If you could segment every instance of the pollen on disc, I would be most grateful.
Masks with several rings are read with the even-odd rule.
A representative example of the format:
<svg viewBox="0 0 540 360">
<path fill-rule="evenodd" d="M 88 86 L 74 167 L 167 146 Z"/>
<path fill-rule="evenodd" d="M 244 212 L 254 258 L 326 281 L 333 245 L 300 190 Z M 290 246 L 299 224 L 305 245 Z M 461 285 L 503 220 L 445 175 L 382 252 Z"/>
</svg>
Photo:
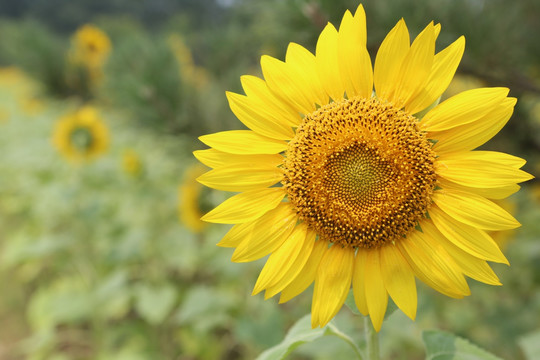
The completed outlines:
<svg viewBox="0 0 540 360">
<path fill-rule="evenodd" d="M 285 175 L 283 184 L 300 218 L 326 240 L 348 247 L 378 247 L 390 242 L 397 241 L 407 235 L 424 215 L 431 203 L 431 196 L 435 186 L 434 155 L 431 144 L 417 126 L 417 119 L 405 112 L 393 107 L 391 103 L 381 103 L 375 99 L 353 98 L 329 104 L 306 116 L 298 128 L 295 136 L 289 143 L 284 164 Z"/>
</svg>

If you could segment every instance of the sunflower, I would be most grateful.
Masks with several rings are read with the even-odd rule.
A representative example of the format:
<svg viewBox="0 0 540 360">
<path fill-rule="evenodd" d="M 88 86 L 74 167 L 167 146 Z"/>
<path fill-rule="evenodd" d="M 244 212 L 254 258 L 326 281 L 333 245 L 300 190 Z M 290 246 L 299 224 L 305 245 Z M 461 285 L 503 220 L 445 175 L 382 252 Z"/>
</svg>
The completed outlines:
<svg viewBox="0 0 540 360">
<path fill-rule="evenodd" d="M 54 130 L 53 137 L 53 143 L 60 153 L 68 159 L 74 162 L 88 161 L 98 156 L 107 150 L 109 142 L 109 134 L 108 129 L 99 116 L 97 109 L 90 106 L 86 106 L 73 113 L 66 115 L 59 119 Z"/>
<path fill-rule="evenodd" d="M 111 50 L 111 43 L 109 38 L 105 32 L 95 26 L 90 24 L 86 24 L 79 28 L 73 36 L 72 39 L 72 46 L 70 54 L 72 63 L 83 64 L 89 68 L 98 68 L 102 66 L 107 58 Z"/>
<path fill-rule="evenodd" d="M 268 56 L 260 58 L 264 79 L 243 75 L 241 82 L 246 95 L 227 93 L 231 110 L 249 130 L 233 130 L 203 136 L 199 139 L 211 148 L 193 153 L 201 162 L 213 169 L 198 178 L 201 183 L 212 188 L 239 193 L 226 200 L 201 219 L 209 222 L 235 224 L 217 245 L 236 248 L 231 261 L 248 262 L 270 255 L 256 282 L 253 295 L 265 290 L 265 299 L 280 293 L 280 302 L 286 302 L 301 293 L 314 282 L 311 315 L 312 327 L 325 326 L 340 310 L 352 286 L 355 303 L 362 314 L 369 315 L 376 330 L 380 331 L 389 296 L 404 313 L 414 320 L 417 307 L 416 277 L 443 294 L 457 299 L 471 294 L 465 276 L 492 285 L 501 284 L 487 262 L 509 263 L 487 231 L 511 229 L 520 225 L 511 215 L 490 200 L 503 198 L 519 190 L 517 183 L 531 179 L 530 175 L 520 170 L 526 161 L 504 153 L 473 150 L 493 137 L 510 118 L 517 99 L 507 97 L 509 90 L 505 88 L 481 88 L 463 92 L 438 104 L 438 100 L 451 81 L 464 51 L 465 39 L 461 37 L 440 52 L 435 53 L 435 42 L 441 26 L 432 22 L 411 43 L 407 27 L 403 19 L 389 32 L 379 48 L 373 66 L 366 48 L 365 12 L 360 4 L 354 15 L 346 11 L 338 30 L 329 22 L 318 38 L 315 55 L 296 43 L 289 44 L 284 62 Z"/>
</svg>

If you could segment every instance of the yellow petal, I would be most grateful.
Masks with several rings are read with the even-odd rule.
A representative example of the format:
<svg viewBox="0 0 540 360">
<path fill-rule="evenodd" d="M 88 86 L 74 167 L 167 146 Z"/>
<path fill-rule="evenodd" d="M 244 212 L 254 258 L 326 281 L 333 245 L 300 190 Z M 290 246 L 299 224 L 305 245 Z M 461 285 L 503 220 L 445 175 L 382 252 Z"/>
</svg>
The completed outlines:
<svg viewBox="0 0 540 360">
<path fill-rule="evenodd" d="M 429 138 L 437 140 L 437 142 L 434 146 L 434 150 L 439 154 L 466 151 L 474 149 L 488 141 L 502 129 L 511 116 L 517 100 L 514 98 L 506 98 L 489 112 L 484 116 L 470 123 L 453 127 L 449 129 L 442 131 L 428 133 Z"/>
<path fill-rule="evenodd" d="M 444 189 L 435 192 L 432 197 L 433 201 L 446 213 L 458 221 L 471 226 L 486 230 L 504 230 L 517 228 L 521 225 L 506 211 L 494 203 L 476 194 L 463 192 L 452 189 Z"/>
<path fill-rule="evenodd" d="M 281 201 L 286 194 L 283 188 L 275 187 L 249 191 L 235 195 L 226 200 L 201 218 L 204 221 L 215 223 L 227 223 L 232 224 L 248 222 L 257 219 L 268 211 L 275 208 Z"/>
<path fill-rule="evenodd" d="M 286 286 L 282 291 L 279 302 L 282 303 L 286 302 L 298 295 L 308 288 L 315 279 L 318 268 L 323 255 L 328 250 L 328 242 L 321 240 L 317 240 L 314 244 L 312 251 L 305 265 L 291 283 Z"/>
<path fill-rule="evenodd" d="M 265 293 L 265 299 L 272 297 L 281 291 L 293 281 L 304 267 L 306 263 L 310 257 L 315 243 L 316 237 L 316 233 L 307 229 L 305 238 L 303 242 L 302 248 L 291 266 L 283 276 L 279 279 L 276 278 L 273 282 L 267 289 Z"/>
<path fill-rule="evenodd" d="M 308 230 L 306 224 L 301 222 L 295 229 L 291 235 L 279 249 L 270 256 L 271 258 L 279 252 L 283 252 L 282 248 L 285 248 L 288 242 L 296 241 L 296 246 L 301 247 L 297 255 L 293 260 L 291 255 L 289 255 L 288 259 L 293 261 L 289 264 L 285 265 L 276 265 L 275 275 L 272 280 L 268 280 L 265 287 L 261 285 L 261 289 L 266 287 L 266 291 L 264 295 L 265 300 L 272 297 L 282 290 L 293 281 L 303 268 L 310 256 L 315 242 L 316 234 L 312 231 Z"/>
<path fill-rule="evenodd" d="M 489 199 L 503 199 L 519 191 L 520 186 L 516 184 L 498 188 L 474 188 L 461 185 L 455 183 L 450 181 L 443 178 L 439 178 L 438 181 L 440 187 L 444 189 L 445 188 L 449 188 L 462 191 L 471 192 L 478 195 L 485 197 Z"/>
<path fill-rule="evenodd" d="M 313 296 L 312 307 L 312 329 L 318 326 L 323 327 L 335 316 L 342 306 L 348 294 L 351 284 L 354 256 L 354 250 L 337 246 L 332 246 L 324 255 L 318 268 Z"/>
<path fill-rule="evenodd" d="M 366 300 L 371 320 L 374 327 L 377 332 L 380 331 L 386 310 L 388 301 L 388 296 L 381 271 L 381 262 L 379 249 L 368 251 L 365 266 L 365 292 Z"/>
<path fill-rule="evenodd" d="M 414 231 L 405 238 L 397 242 L 396 245 L 411 267 L 414 271 L 417 277 L 432 288 L 448 296 L 455 298 L 462 298 L 470 293 L 467 283 L 459 268 L 442 246 L 433 241 L 428 241 L 423 233 L 418 231 Z"/>
<path fill-rule="evenodd" d="M 353 277 L 352 281 L 354 300 L 355 298 L 355 303 L 359 311 L 366 317 L 369 313 L 366 299 L 365 286 L 365 270 L 367 255 L 367 251 L 363 249 L 359 249 L 356 254 L 353 272 Z"/>
<path fill-rule="evenodd" d="M 278 281 L 282 279 L 291 268 L 302 250 L 306 239 L 307 231 L 307 226 L 303 223 L 302 225 L 296 226 L 291 233 L 279 247 L 271 253 L 265 265 L 260 273 L 252 293 L 254 295 L 274 284 Z"/>
<path fill-rule="evenodd" d="M 504 263 L 508 264 L 507 260 L 493 239 L 484 231 L 461 223 L 448 215 L 436 206 L 432 206 L 429 211 L 430 216 L 439 231 L 450 241 L 455 245 L 464 251 L 478 258 L 495 262 Z"/>
<path fill-rule="evenodd" d="M 533 177 L 529 174 L 521 170 L 509 163 L 504 163 L 507 154 L 492 152 L 482 152 L 469 152 L 457 154 L 453 156 L 439 157 L 436 162 L 436 171 L 438 175 L 443 177 L 458 184 L 470 187 L 485 188 L 499 188 L 512 185 L 521 182 L 529 180 Z M 510 159 L 515 158 L 518 166 L 522 166 L 522 159 L 511 157 Z"/>
<path fill-rule="evenodd" d="M 209 171 L 197 178 L 198 182 L 212 188 L 226 191 L 237 192 L 253 190 L 268 187 L 273 185 L 280 181 L 283 177 L 283 171 L 277 167 L 268 164 L 260 163 L 245 163 L 245 164 L 225 166 L 220 167 L 213 170 Z"/>
<path fill-rule="evenodd" d="M 308 114 L 312 112 L 316 109 L 314 99 L 311 99 L 309 93 L 303 88 L 304 84 L 298 72 L 289 65 L 277 59 L 264 55 L 261 59 L 261 65 L 264 77 L 268 86 L 274 95 L 283 101 L 288 103 L 298 112 L 304 114 Z"/>
<path fill-rule="evenodd" d="M 297 126 L 302 120 L 297 110 L 296 110 L 286 101 L 282 101 L 271 92 L 264 80 L 255 76 L 243 75 L 241 79 L 242 86 L 247 96 L 253 101 L 266 108 L 269 113 L 273 114 L 274 117 L 278 118 L 292 126 Z"/>
<path fill-rule="evenodd" d="M 283 202 L 273 209 L 269 211 L 254 222 L 252 230 L 237 247 L 231 259 L 234 262 L 248 262 L 256 260 L 265 256 L 277 249 L 288 237 L 296 225 L 297 220 L 297 216 L 289 202 Z"/>
<path fill-rule="evenodd" d="M 255 221 L 245 223 L 237 224 L 232 227 L 225 235 L 220 241 L 217 246 L 229 248 L 235 248 L 245 239 L 251 235 Z"/>
<path fill-rule="evenodd" d="M 316 59 L 312 53 L 300 45 L 294 43 L 290 43 L 287 50 L 286 57 L 286 63 L 291 69 L 293 75 L 309 98 L 311 103 L 315 103 L 321 105 L 328 105 L 329 99 L 323 87 L 318 74 Z"/>
<path fill-rule="evenodd" d="M 422 129 L 428 131 L 440 131 L 449 129 L 458 126 L 474 122 L 479 120 L 490 112 L 504 100 L 509 91 L 507 88 L 480 88 L 462 92 L 446 100 L 431 110 L 425 115 L 420 123 Z"/>
<path fill-rule="evenodd" d="M 405 23 L 402 18 L 385 38 L 377 52 L 374 69 L 374 82 L 376 93 L 378 98 L 388 100 L 392 94 L 395 86 L 395 82 L 401 68 L 402 63 L 410 47 L 410 37 Z"/>
<path fill-rule="evenodd" d="M 417 307 L 417 294 L 414 273 L 410 266 L 399 250 L 393 244 L 389 244 L 380 248 L 380 267 L 384 284 L 388 293 L 392 298 L 397 306 L 409 317 L 413 320 L 415 319 Z"/>
<path fill-rule="evenodd" d="M 419 34 L 412 44 L 403 60 L 401 67 L 396 79 L 395 89 L 390 99 L 398 109 L 404 107 L 410 99 L 422 89 L 426 83 L 432 67 L 435 50 L 435 34 L 433 21 Z"/>
<path fill-rule="evenodd" d="M 485 260 L 481 260 L 456 246 L 451 242 L 442 234 L 438 231 L 434 224 L 430 221 L 425 221 L 422 225 L 422 229 L 426 236 L 430 237 L 443 246 L 444 248 L 460 268 L 464 274 L 476 280 L 492 285 L 502 285 L 496 275 L 486 262 Z"/>
<path fill-rule="evenodd" d="M 209 148 L 211 149 L 199 150 L 193 152 L 194 156 L 202 163 L 207 166 L 212 168 L 216 168 L 227 165 L 252 163 L 261 164 L 265 164 L 277 166 L 283 163 L 283 156 L 279 154 L 263 155 L 244 155 L 232 154 Z"/>
<path fill-rule="evenodd" d="M 445 161 L 482 161 L 496 163 L 506 166 L 511 167 L 518 169 L 525 165 L 526 160 L 516 156 L 505 153 L 493 151 L 466 151 L 468 152 L 463 152 L 447 154 L 442 154 L 438 157 Z"/>
<path fill-rule="evenodd" d="M 415 114 L 425 109 L 436 101 L 448 87 L 462 58 L 465 46 L 465 38 L 462 36 L 456 40 L 456 41 L 440 52 L 435 55 L 433 63 L 426 85 L 422 88 L 420 92 L 415 95 L 413 99 L 406 104 L 405 109 L 408 113 Z"/>
<path fill-rule="evenodd" d="M 248 130 L 233 130 L 231 131 L 224 131 L 199 137 L 199 140 L 209 146 L 223 152 L 242 155 L 253 154 L 277 154 L 287 149 L 287 142 L 268 138 Z"/>
<path fill-rule="evenodd" d="M 337 101 L 343 98 L 345 90 L 340 74 L 338 62 L 338 33 L 334 26 L 330 23 L 328 23 L 320 35 L 316 47 L 316 54 L 317 68 L 322 85 L 328 95 L 335 101 Z"/>
<path fill-rule="evenodd" d="M 281 118 L 269 111 L 265 104 L 257 102 L 246 96 L 230 92 L 226 92 L 227 100 L 228 98 L 230 108 L 240 121 L 250 129 L 261 135 L 271 138 L 281 140 L 289 140 L 294 136 L 294 132 L 289 124 Z"/>
<path fill-rule="evenodd" d="M 341 76 L 343 82 L 347 93 L 348 99 L 358 95 L 369 99 L 372 95 L 373 83 L 373 74 L 370 56 L 366 48 L 366 28 L 365 13 L 361 4 L 357 9 L 354 18 L 348 10 L 343 17 L 339 30 L 338 39 L 338 58 Z"/>
</svg>

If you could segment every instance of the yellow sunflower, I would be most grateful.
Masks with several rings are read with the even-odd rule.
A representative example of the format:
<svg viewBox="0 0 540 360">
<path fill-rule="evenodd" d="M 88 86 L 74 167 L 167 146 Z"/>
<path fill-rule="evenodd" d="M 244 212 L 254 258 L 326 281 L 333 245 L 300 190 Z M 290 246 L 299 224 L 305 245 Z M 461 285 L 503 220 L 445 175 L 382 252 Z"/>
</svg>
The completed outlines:
<svg viewBox="0 0 540 360">
<path fill-rule="evenodd" d="M 68 159 L 74 162 L 88 161 L 93 159 L 106 151 L 109 144 L 109 131 L 99 115 L 98 110 L 90 106 L 86 106 L 73 113 L 66 115 L 59 119 L 55 127 L 53 135 L 53 143 L 60 153 Z"/>
<path fill-rule="evenodd" d="M 110 53 L 111 47 L 111 43 L 109 38 L 105 32 L 93 25 L 87 24 L 80 27 L 72 37 L 71 61 L 78 64 L 83 64 L 90 68 L 98 68 L 102 66 Z"/>
<path fill-rule="evenodd" d="M 509 90 L 505 88 L 480 88 L 460 93 L 437 105 L 438 100 L 451 81 L 463 53 L 465 41 L 462 36 L 442 51 L 435 53 L 435 42 L 440 30 L 440 24 L 429 23 L 411 44 L 406 23 L 401 19 L 385 38 L 379 49 L 373 66 L 366 48 L 366 29 L 364 8 L 360 5 L 355 13 L 345 12 L 338 31 L 331 23 L 326 26 L 318 39 L 315 55 L 296 43 L 289 44 L 284 62 L 268 56 L 260 59 L 264 79 L 243 75 L 241 82 L 246 95 L 227 93 L 230 107 L 240 121 L 250 129 L 220 132 L 199 138 L 212 149 L 196 151 L 195 156 L 212 170 L 198 178 L 201 183 L 212 188 L 239 193 L 226 200 L 201 219 L 209 222 L 235 224 L 218 245 L 236 248 L 231 261 L 244 263 L 270 255 L 255 284 L 254 295 L 265 289 L 265 299 L 281 292 L 280 303 L 299 295 L 314 281 L 311 317 L 312 327 L 325 326 L 341 308 L 351 287 L 358 310 L 370 317 L 376 331 L 381 327 L 389 296 L 406 315 L 414 320 L 417 307 L 416 277 L 446 296 L 461 298 L 471 293 L 464 276 L 492 285 L 500 285 L 499 280 L 486 261 L 509 263 L 487 231 L 517 228 L 519 224 L 511 215 L 490 200 L 503 198 L 519 189 L 517 183 L 531 179 L 530 175 L 520 170 L 526 161 L 504 153 L 473 150 L 493 137 L 510 118 L 517 99 L 507 97 Z"/>
</svg>

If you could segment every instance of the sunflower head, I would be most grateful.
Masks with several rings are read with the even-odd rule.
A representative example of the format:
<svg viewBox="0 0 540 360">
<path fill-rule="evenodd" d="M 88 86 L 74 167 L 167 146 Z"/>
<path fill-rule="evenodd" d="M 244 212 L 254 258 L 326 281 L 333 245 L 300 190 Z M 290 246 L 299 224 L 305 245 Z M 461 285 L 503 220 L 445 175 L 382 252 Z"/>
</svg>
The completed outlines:
<svg viewBox="0 0 540 360">
<path fill-rule="evenodd" d="M 91 24 L 87 24 L 79 28 L 73 36 L 72 39 L 72 47 L 70 51 L 70 58 L 73 63 L 80 64 L 90 68 L 98 68 L 102 66 L 107 58 L 111 50 L 111 43 L 107 34 L 97 27 Z"/>
<path fill-rule="evenodd" d="M 86 106 L 73 113 L 64 116 L 59 119 L 55 127 L 53 135 L 53 143 L 60 153 L 67 159 L 73 162 L 84 162 L 92 160 L 106 151 L 109 144 L 109 134 L 108 129 L 99 116 L 97 109 L 90 106 Z"/>
<path fill-rule="evenodd" d="M 505 88 L 481 88 L 461 92 L 439 104 L 439 99 L 452 80 L 464 50 L 465 40 L 461 37 L 440 52 L 435 53 L 435 42 L 442 27 L 432 22 L 411 42 L 405 20 L 400 20 L 383 41 L 373 61 L 366 48 L 366 27 L 364 11 L 361 4 L 354 14 L 346 12 L 338 29 L 329 23 L 318 38 L 315 54 L 296 44 L 289 44 L 284 62 L 265 55 L 261 60 L 263 79 L 247 75 L 241 78 L 245 94 L 227 94 L 231 109 L 248 130 L 234 130 L 202 136 L 200 140 L 211 148 L 193 153 L 201 162 L 213 169 L 197 178 L 203 185 L 220 190 L 239 192 L 202 217 L 207 222 L 235 224 L 218 245 L 235 248 L 232 258 L 235 262 L 252 261 L 270 255 L 255 284 L 254 294 L 264 290 L 266 298 L 281 293 L 280 302 L 288 301 L 314 284 L 312 307 L 312 327 L 324 326 L 337 314 L 352 287 L 356 306 L 365 315 L 369 315 L 377 331 L 381 328 L 389 296 L 405 314 L 414 320 L 417 307 L 416 278 L 449 297 L 461 298 L 471 293 L 464 276 L 492 285 L 501 284 L 487 262 L 508 262 L 488 232 L 516 228 L 520 223 L 491 200 L 504 198 L 520 189 L 517 183 L 531 179 L 530 175 L 520 170 L 526 161 L 504 153 L 473 150 L 495 135 L 510 118 L 517 99 L 507 97 L 509 90 Z"/>
</svg>

